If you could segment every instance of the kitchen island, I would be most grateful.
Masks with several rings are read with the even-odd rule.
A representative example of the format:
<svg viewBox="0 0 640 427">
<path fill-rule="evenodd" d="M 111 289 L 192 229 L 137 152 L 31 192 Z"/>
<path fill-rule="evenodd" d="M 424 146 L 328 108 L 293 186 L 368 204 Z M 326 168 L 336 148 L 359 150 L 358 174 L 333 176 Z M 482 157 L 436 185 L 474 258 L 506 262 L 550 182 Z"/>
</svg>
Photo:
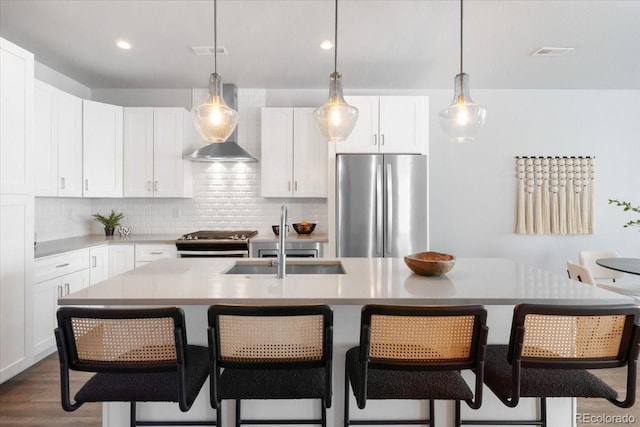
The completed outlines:
<svg viewBox="0 0 640 427">
<path fill-rule="evenodd" d="M 159 306 L 173 305 L 182 307 L 186 312 L 189 342 L 206 345 L 206 308 L 217 303 L 275 305 L 326 303 L 334 308 L 334 365 L 333 404 L 327 416 L 330 426 L 342 426 L 344 352 L 358 342 L 360 307 L 368 303 L 431 305 L 484 304 L 488 308 L 489 343 L 508 343 L 513 305 L 521 302 L 559 304 L 617 304 L 634 302 L 631 298 L 571 280 L 565 277 L 505 259 L 459 259 L 452 271 L 441 277 L 424 277 L 413 274 L 400 258 L 344 258 L 337 260 L 324 259 L 297 261 L 291 259 L 287 264 L 341 264 L 346 274 L 292 274 L 283 279 L 276 279 L 274 274 L 224 274 L 236 264 L 268 264 L 271 260 L 245 259 L 210 259 L 186 258 L 160 260 L 58 299 L 60 305 Z M 215 419 L 215 413 L 209 406 L 209 390 L 206 384 L 191 411 L 183 415 L 173 404 L 139 404 L 139 419 Z M 532 418 L 536 412 L 535 399 L 523 399 L 517 409 L 506 409 L 486 388 L 482 407 L 477 412 L 463 406 L 463 418 Z M 243 406 L 243 413 L 258 417 L 273 412 L 280 416 L 296 417 L 314 410 L 316 406 L 304 401 L 295 403 L 254 401 Z M 425 406 L 413 401 L 388 401 L 369 405 L 362 415 L 354 413 L 354 419 L 384 417 L 391 411 L 411 417 L 424 416 Z M 550 399 L 548 406 L 549 426 L 572 427 L 575 408 L 575 399 Z M 128 416 L 128 404 L 108 403 L 103 406 L 103 425 L 113 427 L 125 424 Z M 453 426 L 453 405 L 449 402 L 437 401 L 435 419 L 440 426 Z M 233 405 L 227 401 L 223 414 L 225 427 L 233 423 Z"/>
</svg>

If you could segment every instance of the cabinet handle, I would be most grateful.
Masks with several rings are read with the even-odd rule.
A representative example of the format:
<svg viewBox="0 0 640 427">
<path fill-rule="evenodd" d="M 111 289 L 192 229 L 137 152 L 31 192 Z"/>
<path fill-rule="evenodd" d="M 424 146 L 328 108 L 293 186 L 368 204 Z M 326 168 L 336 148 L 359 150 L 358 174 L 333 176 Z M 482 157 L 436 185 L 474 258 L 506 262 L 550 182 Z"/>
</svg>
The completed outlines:
<svg viewBox="0 0 640 427">
<path fill-rule="evenodd" d="M 68 263 L 63 263 L 65 264 L 57 265 L 56 264 L 56 268 L 60 268 L 65 267 L 71 265 Z"/>
<path fill-rule="evenodd" d="M 291 191 L 291 181 L 288 181 L 288 191 Z"/>
<path fill-rule="evenodd" d="M 96 256 L 92 256 L 92 267 L 97 267 L 97 258 Z"/>
<path fill-rule="evenodd" d="M 69 283 L 65 283 L 64 286 L 65 295 L 68 295 L 70 292 L 70 287 Z"/>
<path fill-rule="evenodd" d="M 89 179 L 85 179 L 85 189 L 87 192 L 89 187 L 88 180 Z"/>
<path fill-rule="evenodd" d="M 377 134 L 372 135 L 374 136 L 374 140 L 373 145 L 377 145 Z"/>
<path fill-rule="evenodd" d="M 381 136 L 381 145 L 384 145 L 385 143 L 385 137 L 383 133 Z"/>
<path fill-rule="evenodd" d="M 149 181 L 151 180 L 147 181 L 147 191 L 150 191 L 148 192 L 152 191 L 151 185 L 151 181 Z"/>
<path fill-rule="evenodd" d="M 298 180 L 294 181 L 294 191 L 298 192 L 296 191 L 298 191 L 298 186 L 297 181 Z"/>
<path fill-rule="evenodd" d="M 65 189 L 65 178 L 63 177 L 61 177 L 60 180 L 61 189 Z"/>
<path fill-rule="evenodd" d="M 62 286 L 59 285 L 57 286 L 58 290 L 58 298 L 61 298 L 63 295 L 63 290 Z"/>
<path fill-rule="evenodd" d="M 154 182 L 154 191 L 157 192 L 158 190 L 159 185 L 157 180 L 155 181 Z"/>
<path fill-rule="evenodd" d="M 153 251 L 149 253 L 152 255 L 161 255 L 164 253 L 162 252 L 153 252 Z"/>
</svg>

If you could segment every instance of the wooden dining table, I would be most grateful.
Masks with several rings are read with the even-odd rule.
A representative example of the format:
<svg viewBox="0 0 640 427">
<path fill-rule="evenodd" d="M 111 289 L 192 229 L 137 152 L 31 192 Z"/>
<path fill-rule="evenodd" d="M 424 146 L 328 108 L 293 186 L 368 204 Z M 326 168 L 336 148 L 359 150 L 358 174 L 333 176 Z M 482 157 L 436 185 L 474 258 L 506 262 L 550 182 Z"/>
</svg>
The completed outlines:
<svg viewBox="0 0 640 427">
<path fill-rule="evenodd" d="M 640 275 L 640 258 L 617 258 L 603 258 L 595 260 L 597 264 L 603 267 L 622 272 L 636 275 Z"/>
</svg>

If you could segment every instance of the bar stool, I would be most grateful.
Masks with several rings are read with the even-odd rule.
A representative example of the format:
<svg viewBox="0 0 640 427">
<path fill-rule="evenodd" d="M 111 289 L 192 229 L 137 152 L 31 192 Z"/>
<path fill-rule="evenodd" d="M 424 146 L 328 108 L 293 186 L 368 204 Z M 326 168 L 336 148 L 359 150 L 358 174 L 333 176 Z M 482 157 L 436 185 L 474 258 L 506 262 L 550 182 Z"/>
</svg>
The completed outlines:
<svg viewBox="0 0 640 427">
<path fill-rule="evenodd" d="M 274 306 L 260 307 L 215 305 L 208 310 L 211 369 L 211 406 L 217 410 L 217 425 L 222 425 L 220 406 L 223 400 L 236 400 L 235 426 L 243 424 L 319 424 L 326 427 L 326 408 L 331 407 L 332 387 L 332 340 L 333 313 L 330 307 L 325 305 L 307 306 Z M 321 417 L 308 419 L 241 419 L 241 403 L 242 399 L 319 399 Z"/>
<path fill-rule="evenodd" d="M 482 403 L 483 363 L 487 335 L 486 310 L 481 306 L 471 306 L 429 307 L 368 305 L 363 307 L 361 319 L 360 345 L 349 349 L 346 354 L 345 381 L 344 426 L 357 425 L 425 424 L 433 426 L 434 409 L 433 400 L 438 399 L 463 401 L 476 410 Z M 429 400 L 430 418 L 411 420 L 351 420 L 349 406 L 350 384 L 356 399 L 358 408 L 364 409 L 369 399 L 404 399 Z M 473 370 L 475 374 L 475 392 L 471 390 L 460 374 L 460 370 Z"/>
<path fill-rule="evenodd" d="M 58 326 L 55 330 L 60 366 L 62 407 L 66 411 L 74 411 L 87 402 L 130 402 L 130 426 L 216 425 L 215 421 L 136 421 L 136 402 L 144 401 L 157 402 L 178 402 L 180 410 L 184 412 L 189 410 L 208 376 L 209 364 L 207 347 L 187 344 L 184 314 L 180 308 L 138 309 L 115 309 L 63 307 L 57 311 Z M 69 370 L 96 372 L 77 392 L 71 403 Z"/>
<path fill-rule="evenodd" d="M 638 323 L 640 308 L 632 305 L 598 306 L 571 306 L 523 304 L 515 306 L 509 345 L 487 345 L 484 382 L 507 407 L 516 407 L 521 397 L 540 398 L 540 417 L 535 420 L 519 421 L 495 420 L 462 420 L 463 425 L 532 425 L 547 426 L 546 407 L 546 397 L 579 397 L 604 398 L 618 407 L 627 408 L 635 404 L 636 368 L 640 344 L 640 330 Z M 619 401 L 617 391 L 587 370 L 619 367 L 627 365 L 627 382 L 625 399 Z M 458 417 L 460 409 L 458 404 L 455 411 Z"/>
</svg>

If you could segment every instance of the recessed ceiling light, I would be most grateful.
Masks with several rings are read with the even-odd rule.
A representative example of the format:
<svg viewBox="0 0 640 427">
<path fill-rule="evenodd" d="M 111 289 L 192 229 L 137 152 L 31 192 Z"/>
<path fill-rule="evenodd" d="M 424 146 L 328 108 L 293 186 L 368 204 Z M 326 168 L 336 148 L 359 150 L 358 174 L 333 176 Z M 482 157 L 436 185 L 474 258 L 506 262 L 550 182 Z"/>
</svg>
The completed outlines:
<svg viewBox="0 0 640 427">
<path fill-rule="evenodd" d="M 542 47 L 533 52 L 530 56 L 561 56 L 566 54 L 574 50 L 574 48 L 568 47 Z"/>
<path fill-rule="evenodd" d="M 333 48 L 333 44 L 331 41 L 327 40 L 321 42 L 320 47 L 321 49 L 328 50 Z"/>
<path fill-rule="evenodd" d="M 132 45 L 128 42 L 125 40 L 119 40 L 117 41 L 116 42 L 116 46 L 122 49 L 127 50 L 131 49 Z"/>
</svg>

